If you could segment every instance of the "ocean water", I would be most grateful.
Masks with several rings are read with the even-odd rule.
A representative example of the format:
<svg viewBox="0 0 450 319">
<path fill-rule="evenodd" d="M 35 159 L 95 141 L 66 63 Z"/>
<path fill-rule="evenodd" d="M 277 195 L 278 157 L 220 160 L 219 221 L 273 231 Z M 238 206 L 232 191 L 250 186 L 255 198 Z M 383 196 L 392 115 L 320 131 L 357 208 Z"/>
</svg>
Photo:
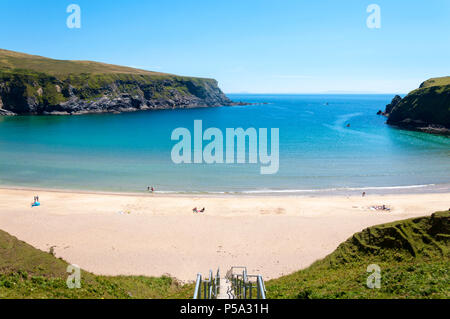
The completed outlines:
<svg viewBox="0 0 450 319">
<path fill-rule="evenodd" d="M 443 189 L 450 184 L 450 138 L 396 129 L 386 125 L 384 117 L 375 114 L 392 100 L 392 95 L 229 95 L 233 100 L 268 104 L 214 108 L 74 116 L 32 116 L 0 117 L 0 185 L 8 186 L 74 189 L 102 191 L 141 192 L 150 184 L 160 192 L 214 193 L 233 192 L 254 194 L 263 193 L 307 193 L 311 192 L 409 189 L 432 187 Z M 171 151 L 176 142 L 171 140 L 171 133 L 177 126 L 193 130 L 194 120 L 203 120 L 203 129 L 214 127 L 222 129 L 225 135 L 225 128 L 279 128 L 279 172 L 270 176 L 260 174 L 260 164 L 175 164 L 171 158 Z"/>
</svg>

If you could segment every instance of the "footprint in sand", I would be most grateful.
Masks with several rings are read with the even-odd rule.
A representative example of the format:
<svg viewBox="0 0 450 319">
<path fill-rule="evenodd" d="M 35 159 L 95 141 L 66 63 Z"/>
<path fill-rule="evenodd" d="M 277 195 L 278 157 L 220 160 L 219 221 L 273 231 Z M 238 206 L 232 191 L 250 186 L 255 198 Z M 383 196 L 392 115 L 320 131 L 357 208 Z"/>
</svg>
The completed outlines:
<svg viewBox="0 0 450 319">
<path fill-rule="evenodd" d="M 274 210 L 275 211 L 262 209 L 261 208 L 260 213 L 261 215 L 274 214 L 280 215 L 285 213 L 285 209 L 283 208 L 278 208 Z"/>
</svg>

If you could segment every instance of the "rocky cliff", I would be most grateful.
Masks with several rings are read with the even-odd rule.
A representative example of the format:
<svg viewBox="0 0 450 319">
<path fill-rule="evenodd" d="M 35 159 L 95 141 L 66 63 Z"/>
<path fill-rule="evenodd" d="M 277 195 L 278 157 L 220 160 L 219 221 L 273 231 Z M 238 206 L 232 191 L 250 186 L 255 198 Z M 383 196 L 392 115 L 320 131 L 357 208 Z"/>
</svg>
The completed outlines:
<svg viewBox="0 0 450 319">
<path fill-rule="evenodd" d="M 430 79 L 422 83 L 419 88 L 411 92 L 403 98 L 395 96 L 391 103 L 387 105 L 384 115 L 388 116 L 387 124 L 394 125 L 402 128 L 432 133 L 450 135 L 450 77 L 443 77 Z"/>
<path fill-rule="evenodd" d="M 0 50 L 0 115 L 31 114 L 74 114 L 135 111 L 140 110 L 187 108 L 235 105 L 219 88 L 216 80 L 210 79 L 178 76 L 88 61 L 72 61 L 56 60 L 4 50 Z"/>
</svg>

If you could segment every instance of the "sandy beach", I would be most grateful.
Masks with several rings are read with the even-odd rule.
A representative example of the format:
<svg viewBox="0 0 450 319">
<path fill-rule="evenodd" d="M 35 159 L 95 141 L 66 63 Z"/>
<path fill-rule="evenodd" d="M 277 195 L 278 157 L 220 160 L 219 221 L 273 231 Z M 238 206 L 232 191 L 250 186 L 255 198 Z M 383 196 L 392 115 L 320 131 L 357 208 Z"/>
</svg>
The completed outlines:
<svg viewBox="0 0 450 319">
<path fill-rule="evenodd" d="M 96 274 L 117 275 L 138 275 L 157 276 L 169 274 L 183 281 L 194 280 L 198 271 L 206 274 L 209 269 L 221 268 L 224 272 L 232 266 L 246 265 L 251 273 L 260 273 L 267 279 L 278 277 L 308 266 L 317 259 L 323 258 L 354 233 L 372 225 L 418 216 L 428 215 L 436 211 L 448 209 L 450 205 L 450 193 L 385 195 L 308 197 L 302 196 L 207 196 L 182 195 L 174 196 L 151 194 L 108 194 L 38 190 L 0 189 L 0 228 L 37 248 L 46 251 L 53 247 L 57 256 Z M 384 204 L 391 208 L 389 212 L 372 210 L 370 206 Z M 30 208 L 34 195 L 39 195 L 41 207 Z M 192 211 L 193 207 L 206 208 L 205 213 L 195 215 Z"/>
</svg>

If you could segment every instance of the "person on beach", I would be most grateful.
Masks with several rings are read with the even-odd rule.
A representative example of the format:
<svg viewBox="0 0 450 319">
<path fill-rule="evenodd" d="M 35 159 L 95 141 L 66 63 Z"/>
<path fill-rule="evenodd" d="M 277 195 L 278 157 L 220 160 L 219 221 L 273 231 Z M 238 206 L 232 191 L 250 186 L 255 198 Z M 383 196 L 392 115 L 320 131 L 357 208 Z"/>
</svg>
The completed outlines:
<svg viewBox="0 0 450 319">
<path fill-rule="evenodd" d="M 195 207 L 192 209 L 193 213 L 198 213 L 197 207 Z"/>
<path fill-rule="evenodd" d="M 366 193 L 367 192 L 363 192 L 362 195 L 362 197 L 365 197 Z"/>
<path fill-rule="evenodd" d="M 40 206 L 39 197 L 40 196 L 34 196 L 34 200 L 32 204 L 31 203 L 31 207 L 35 207 Z"/>
<path fill-rule="evenodd" d="M 203 208 L 198 212 L 202 213 L 205 212 L 205 208 Z"/>
</svg>

